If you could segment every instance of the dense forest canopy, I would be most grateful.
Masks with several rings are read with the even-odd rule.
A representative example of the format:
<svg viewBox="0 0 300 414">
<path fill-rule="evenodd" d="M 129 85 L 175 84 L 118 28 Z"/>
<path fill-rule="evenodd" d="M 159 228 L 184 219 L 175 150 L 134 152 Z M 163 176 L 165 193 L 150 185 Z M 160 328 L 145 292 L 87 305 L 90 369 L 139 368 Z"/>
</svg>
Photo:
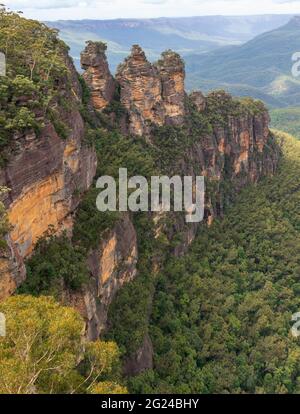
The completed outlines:
<svg viewBox="0 0 300 414">
<path fill-rule="evenodd" d="M 228 210 L 224 220 L 215 222 L 209 229 L 202 229 L 190 252 L 184 258 L 170 260 L 158 280 L 156 290 L 149 331 L 154 344 L 155 354 L 155 369 L 129 381 L 133 392 L 176 393 L 300 393 L 300 356 L 299 339 L 291 336 L 292 315 L 300 311 L 300 266 L 300 225 L 299 200 L 300 143 L 290 136 L 276 132 L 277 139 L 283 143 L 284 156 L 277 175 L 243 191 L 236 201 L 236 205 Z"/>
</svg>

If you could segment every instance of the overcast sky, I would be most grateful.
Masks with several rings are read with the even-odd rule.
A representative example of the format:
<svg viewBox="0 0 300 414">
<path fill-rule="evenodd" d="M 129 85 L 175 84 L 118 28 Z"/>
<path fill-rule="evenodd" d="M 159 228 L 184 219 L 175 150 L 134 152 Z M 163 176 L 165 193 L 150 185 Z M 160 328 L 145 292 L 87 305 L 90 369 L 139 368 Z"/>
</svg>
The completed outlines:
<svg viewBox="0 0 300 414">
<path fill-rule="evenodd" d="M 80 19 L 84 18 L 97 19 L 129 18 L 133 17 L 138 18 L 144 17 L 147 18 L 168 16 L 172 17 L 206 15 L 214 15 L 218 14 L 229 15 L 272 14 L 278 13 L 300 14 L 300 0 L 3 0 L 4 3 L 13 10 L 22 10 L 27 17 L 35 18 L 43 20 L 74 19 Z"/>
</svg>

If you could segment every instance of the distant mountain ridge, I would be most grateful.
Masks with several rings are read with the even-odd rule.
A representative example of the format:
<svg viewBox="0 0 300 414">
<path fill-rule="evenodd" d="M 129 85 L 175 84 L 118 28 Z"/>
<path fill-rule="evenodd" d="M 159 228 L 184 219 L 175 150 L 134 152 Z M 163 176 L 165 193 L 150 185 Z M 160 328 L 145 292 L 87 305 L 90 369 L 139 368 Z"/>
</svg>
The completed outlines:
<svg viewBox="0 0 300 414">
<path fill-rule="evenodd" d="M 179 18 L 135 19 L 100 20 L 89 20 L 45 22 L 50 26 L 60 30 L 60 37 L 70 46 L 72 55 L 78 68 L 79 64 L 80 51 L 84 48 L 86 40 L 102 40 L 108 44 L 108 57 L 111 69 L 115 71 L 116 67 L 128 54 L 132 45 L 138 43 L 145 51 L 149 60 L 156 60 L 164 49 L 171 48 L 183 56 L 208 52 L 223 46 L 241 44 L 266 31 L 272 30 L 287 23 L 293 15 L 258 15 L 256 16 L 206 16 Z"/>
<path fill-rule="evenodd" d="M 280 107 L 295 106 L 300 104 L 300 79 L 293 77 L 291 71 L 293 64 L 291 55 L 300 50 L 300 17 L 295 16 L 284 26 L 262 34 L 242 45 L 226 47 L 204 54 L 186 56 L 188 79 L 188 89 L 200 88 L 205 91 L 218 88 L 225 89 L 236 95 L 248 95 L 264 100 L 270 107 Z"/>
</svg>

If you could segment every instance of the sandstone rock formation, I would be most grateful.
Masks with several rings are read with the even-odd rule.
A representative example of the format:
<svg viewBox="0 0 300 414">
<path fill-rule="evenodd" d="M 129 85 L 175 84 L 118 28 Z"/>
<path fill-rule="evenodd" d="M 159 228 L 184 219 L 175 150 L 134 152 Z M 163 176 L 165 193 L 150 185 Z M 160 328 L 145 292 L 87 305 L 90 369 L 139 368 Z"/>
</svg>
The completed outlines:
<svg viewBox="0 0 300 414">
<path fill-rule="evenodd" d="M 121 102 L 129 112 L 130 124 L 129 129 L 132 134 L 141 136 L 149 134 L 150 130 L 150 124 L 158 125 L 171 124 L 178 125 L 182 123 L 185 112 L 184 103 L 184 79 L 185 75 L 184 64 L 178 54 L 170 51 L 163 53 L 162 58 L 156 65 L 152 65 L 147 59 L 142 49 L 137 45 L 132 47 L 131 55 L 119 66 L 116 77 L 121 87 L 120 98 Z"/>
<path fill-rule="evenodd" d="M 81 54 L 81 67 L 85 70 L 83 77 L 90 89 L 92 103 L 95 109 L 100 111 L 107 107 L 114 97 L 116 86 L 114 79 L 109 70 L 107 59 L 105 53 L 107 46 L 101 42 L 94 42 L 88 41 L 85 49 Z"/>
<path fill-rule="evenodd" d="M 90 338 L 97 338 L 103 332 L 106 327 L 108 309 L 117 291 L 125 284 L 133 280 L 137 273 L 136 265 L 138 260 L 138 256 L 137 237 L 135 229 L 127 213 L 122 218 L 103 240 L 97 250 L 92 251 L 88 259 L 88 263 L 93 279 L 93 297 L 97 299 L 96 307 L 92 317 L 88 324 L 88 333 Z"/>
<path fill-rule="evenodd" d="M 0 184 L 11 189 L 5 201 L 12 230 L 8 238 L 8 243 L 10 247 L 10 258 L 4 257 L 0 258 L 0 266 L 3 270 L 0 274 L 0 300 L 6 297 L 17 286 L 25 279 L 25 273 L 23 260 L 31 254 L 37 241 L 51 226 L 54 231 L 71 230 L 73 221 L 72 214 L 76 208 L 80 199 L 77 194 L 88 189 L 95 175 L 97 163 L 96 155 L 93 149 L 83 144 L 85 131 L 85 126 L 76 104 L 80 98 L 81 91 L 75 69 L 68 58 L 68 62 L 72 83 L 72 92 L 68 97 L 70 104 L 70 108 L 64 112 L 61 108 L 60 115 L 69 129 L 68 137 L 65 141 L 58 135 L 52 122 L 45 119 L 45 124 L 38 137 L 33 131 L 22 134 L 15 134 L 13 138 L 17 149 L 7 165 L 0 170 Z M 65 85 L 61 85 L 61 93 L 66 94 Z M 10 289 L 4 288 L 10 285 Z"/>
<path fill-rule="evenodd" d="M 162 126 L 164 119 L 164 111 L 162 99 L 162 87 L 158 71 L 147 59 L 144 52 L 139 46 L 135 45 L 132 49 L 131 54 L 118 69 L 116 76 L 121 88 L 120 93 L 121 102 L 128 111 L 130 118 L 130 125 L 129 129 L 132 134 L 138 135 L 142 135 L 148 131 L 148 127 L 147 122 L 151 122 Z"/>
<path fill-rule="evenodd" d="M 156 66 L 158 69 L 162 85 L 162 97 L 164 109 L 165 123 L 175 125 L 179 125 L 183 123 L 185 111 L 185 91 L 184 87 L 185 75 L 185 66 L 183 61 L 178 54 L 170 50 L 162 53 L 162 58 L 157 62 Z"/>
<path fill-rule="evenodd" d="M 190 98 L 198 110 L 200 112 L 204 111 L 206 107 L 206 101 L 204 96 L 201 91 L 195 91 L 190 94 Z"/>
<path fill-rule="evenodd" d="M 89 340 L 96 340 L 105 330 L 107 326 L 107 316 L 110 305 L 119 289 L 127 283 L 133 280 L 137 273 L 138 249 L 136 232 L 131 220 L 129 214 L 125 213 L 112 229 L 103 236 L 98 248 L 90 251 L 87 260 L 87 266 L 90 271 L 90 279 L 88 284 L 79 291 L 64 290 L 62 300 L 66 305 L 70 305 L 80 312 L 86 323 L 86 335 Z"/>
</svg>

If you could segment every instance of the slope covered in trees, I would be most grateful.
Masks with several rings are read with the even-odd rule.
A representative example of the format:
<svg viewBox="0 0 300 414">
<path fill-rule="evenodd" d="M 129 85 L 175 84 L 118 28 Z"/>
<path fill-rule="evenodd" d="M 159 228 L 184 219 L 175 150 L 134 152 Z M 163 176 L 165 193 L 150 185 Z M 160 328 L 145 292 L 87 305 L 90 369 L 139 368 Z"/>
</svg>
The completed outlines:
<svg viewBox="0 0 300 414">
<path fill-rule="evenodd" d="M 243 191 L 234 207 L 229 209 L 224 220 L 215 222 L 209 229 L 202 229 L 189 254 L 183 258 L 170 260 L 158 280 L 151 314 L 150 333 L 155 349 L 154 369 L 130 380 L 132 392 L 230 393 L 300 393 L 300 359 L 299 340 L 291 335 L 292 315 L 300 311 L 299 283 L 300 259 L 300 215 L 299 211 L 300 191 L 300 143 L 288 135 L 276 133 L 278 140 L 283 140 L 284 157 L 277 175 Z"/>
<path fill-rule="evenodd" d="M 189 89 L 198 88 L 204 91 L 219 88 L 224 89 L 237 96 L 251 96 L 262 100 L 271 107 L 280 107 L 297 106 L 300 100 L 299 95 L 299 77 L 294 77 L 291 72 L 293 64 L 292 57 L 294 53 L 298 51 L 300 32 L 300 19 L 296 16 L 288 23 L 277 29 L 261 34 L 243 45 L 239 46 L 224 47 L 206 54 L 191 55 L 186 57 Z"/>
<path fill-rule="evenodd" d="M 272 109 L 270 112 L 271 119 L 271 123 L 272 127 L 288 133 L 294 136 L 295 138 L 300 139 L 300 107 L 287 107 L 289 108 Z"/>
</svg>

